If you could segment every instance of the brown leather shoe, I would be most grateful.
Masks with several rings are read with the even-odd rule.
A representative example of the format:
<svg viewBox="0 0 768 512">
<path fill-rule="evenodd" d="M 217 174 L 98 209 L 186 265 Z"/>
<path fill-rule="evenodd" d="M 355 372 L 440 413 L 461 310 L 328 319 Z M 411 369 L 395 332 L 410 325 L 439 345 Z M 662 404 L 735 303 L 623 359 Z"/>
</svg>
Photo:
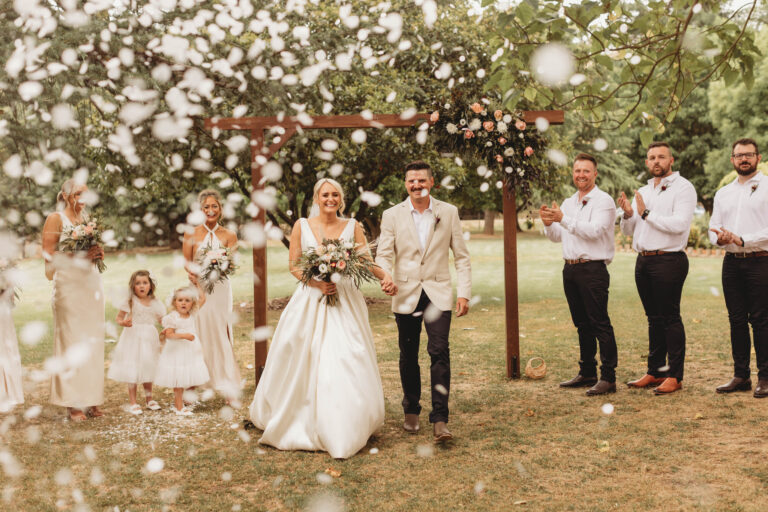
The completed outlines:
<svg viewBox="0 0 768 512">
<path fill-rule="evenodd" d="M 682 383 L 675 378 L 670 377 L 663 380 L 665 381 L 660 385 L 654 389 L 654 393 L 658 395 L 665 394 L 669 394 L 677 391 L 682 389 Z"/>
<path fill-rule="evenodd" d="M 403 424 L 403 428 L 406 432 L 414 434 L 418 432 L 420 428 L 419 421 L 419 414 L 405 414 L 404 422 Z"/>
<path fill-rule="evenodd" d="M 715 389 L 717 393 L 730 393 L 738 391 L 750 391 L 752 387 L 751 379 L 747 378 L 747 379 L 737 377 L 733 377 L 727 384 L 719 386 Z"/>
<path fill-rule="evenodd" d="M 441 444 L 453 439 L 453 435 L 451 433 L 447 428 L 446 422 L 439 421 L 434 423 L 433 429 L 434 435 L 434 442 L 437 444 Z"/>
<path fill-rule="evenodd" d="M 579 374 L 577 376 L 567 381 L 561 382 L 558 386 L 565 388 L 590 387 L 597 383 L 597 377 L 585 377 Z"/>
<path fill-rule="evenodd" d="M 593 396 L 607 394 L 616 392 L 616 386 L 615 382 L 609 382 L 604 380 L 600 380 L 592 387 L 586 391 L 586 396 Z"/>
<path fill-rule="evenodd" d="M 650 387 L 657 386 L 664 382 L 665 378 L 661 377 L 657 378 L 649 374 L 647 374 L 639 379 L 632 381 L 627 382 L 627 386 L 634 388 L 645 388 Z"/>
<path fill-rule="evenodd" d="M 768 380 L 759 380 L 757 385 L 755 388 L 753 395 L 756 398 L 763 398 L 768 397 Z"/>
</svg>

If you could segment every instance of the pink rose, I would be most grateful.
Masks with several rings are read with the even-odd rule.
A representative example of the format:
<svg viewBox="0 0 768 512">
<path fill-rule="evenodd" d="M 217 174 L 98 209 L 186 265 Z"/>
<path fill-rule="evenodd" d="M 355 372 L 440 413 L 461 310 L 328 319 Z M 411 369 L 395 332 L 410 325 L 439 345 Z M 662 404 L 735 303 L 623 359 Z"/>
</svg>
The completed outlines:
<svg viewBox="0 0 768 512">
<path fill-rule="evenodd" d="M 533 155 L 534 153 L 534 151 L 532 147 L 529 146 L 525 148 L 524 153 L 525 155 L 529 157 Z"/>
<path fill-rule="evenodd" d="M 503 138 L 505 137 L 500 137 L 498 140 L 498 142 L 502 145 L 506 144 L 507 143 L 507 139 Z"/>
<path fill-rule="evenodd" d="M 93 231 L 94 227 L 89 224 L 85 228 L 85 234 L 89 235 L 93 233 Z"/>
<path fill-rule="evenodd" d="M 337 264 L 337 268 L 340 270 L 344 270 L 345 266 L 346 268 L 346 263 L 344 260 L 340 260 Z"/>
<path fill-rule="evenodd" d="M 475 137 L 474 132 L 470 130 L 466 130 L 464 134 L 465 139 L 470 139 Z"/>
<path fill-rule="evenodd" d="M 484 107 L 479 103 L 473 103 L 470 108 L 475 113 L 481 113 L 484 109 Z"/>
<path fill-rule="evenodd" d="M 497 121 L 501 121 L 503 117 L 503 114 L 501 110 L 495 110 L 493 115 L 496 120 Z"/>
<path fill-rule="evenodd" d="M 434 111 L 430 116 L 430 122 L 434 123 L 438 121 L 439 119 L 439 113 L 438 111 Z"/>
<path fill-rule="evenodd" d="M 498 163 L 502 163 L 503 162 L 503 158 L 502 155 L 497 155 L 499 154 L 495 155 L 495 158 Z"/>
<path fill-rule="evenodd" d="M 525 122 L 525 121 L 519 119 L 515 121 L 515 126 L 518 130 L 522 131 L 525 130 L 526 126 L 527 126 Z"/>
<path fill-rule="evenodd" d="M 495 126 L 493 122 L 491 121 L 487 121 L 483 123 L 483 127 L 486 131 L 490 132 L 493 131 L 493 130 Z"/>
</svg>

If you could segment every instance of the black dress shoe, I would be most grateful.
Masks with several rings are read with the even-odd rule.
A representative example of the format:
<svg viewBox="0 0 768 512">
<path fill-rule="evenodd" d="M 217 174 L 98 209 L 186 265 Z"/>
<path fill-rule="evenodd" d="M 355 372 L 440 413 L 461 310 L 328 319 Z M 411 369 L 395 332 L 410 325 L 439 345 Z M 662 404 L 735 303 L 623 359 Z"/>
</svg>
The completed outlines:
<svg viewBox="0 0 768 512">
<path fill-rule="evenodd" d="M 727 384 L 719 386 L 715 389 L 717 393 L 730 393 L 738 391 L 748 391 L 752 389 L 751 379 L 747 378 L 746 379 L 737 377 L 733 377 Z"/>
<path fill-rule="evenodd" d="M 560 383 L 559 386 L 565 388 L 590 387 L 596 384 L 598 380 L 596 376 L 594 377 L 585 377 L 579 374 L 572 379 Z"/>
<path fill-rule="evenodd" d="M 755 388 L 753 395 L 756 398 L 763 398 L 768 397 L 768 380 L 759 380 L 757 385 Z"/>
<path fill-rule="evenodd" d="M 596 384 L 586 391 L 586 396 L 593 396 L 607 394 L 616 392 L 616 386 L 615 382 L 610 382 L 603 380 L 599 380 Z"/>
</svg>

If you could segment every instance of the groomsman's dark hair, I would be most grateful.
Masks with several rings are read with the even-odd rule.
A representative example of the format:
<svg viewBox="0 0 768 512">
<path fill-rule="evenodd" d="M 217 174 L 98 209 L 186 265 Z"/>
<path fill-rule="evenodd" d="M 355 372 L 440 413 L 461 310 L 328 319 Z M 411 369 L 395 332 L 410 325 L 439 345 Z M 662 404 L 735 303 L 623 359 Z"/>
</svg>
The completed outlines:
<svg viewBox="0 0 768 512">
<path fill-rule="evenodd" d="M 432 171 L 430 166 L 427 162 L 420 160 L 415 160 L 406 165 L 405 170 L 405 175 L 407 175 L 407 172 L 413 170 L 426 170 L 429 176 L 433 177 Z"/>
<path fill-rule="evenodd" d="M 671 148 L 670 146 L 667 142 L 663 141 L 655 141 L 648 145 L 647 151 L 654 148 L 659 147 L 664 147 L 668 148 L 671 153 Z"/>
<path fill-rule="evenodd" d="M 757 142 L 753 139 L 751 138 L 741 138 L 733 143 L 732 148 L 732 154 L 734 150 L 736 145 L 752 145 L 755 147 L 755 151 L 758 155 L 760 154 Z"/>
<path fill-rule="evenodd" d="M 592 162 L 595 167 L 596 170 L 597 166 L 597 161 L 595 157 L 587 153 L 581 152 L 583 153 L 580 153 L 575 157 L 574 162 L 582 160 L 584 160 Z"/>
</svg>

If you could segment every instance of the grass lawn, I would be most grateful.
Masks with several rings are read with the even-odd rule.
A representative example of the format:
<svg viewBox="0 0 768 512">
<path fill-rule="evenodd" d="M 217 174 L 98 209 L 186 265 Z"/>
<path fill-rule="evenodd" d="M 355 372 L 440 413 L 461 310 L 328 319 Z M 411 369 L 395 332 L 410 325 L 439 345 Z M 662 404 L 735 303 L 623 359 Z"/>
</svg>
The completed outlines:
<svg viewBox="0 0 768 512">
<path fill-rule="evenodd" d="M 251 330 L 249 257 L 233 285 L 237 311 L 236 350 L 246 382 L 244 406 L 232 411 L 218 397 L 204 403 L 192 418 L 179 418 L 168 411 L 173 395 L 159 389 L 156 395 L 165 409 L 133 417 L 122 409 L 128 397 L 122 385 L 107 380 L 105 417 L 75 425 L 65 421 L 64 410 L 49 405 L 48 383 L 27 378 L 26 405 L 0 417 L 0 506 L 5 510 L 297 510 L 420 510 L 762 510 L 768 486 L 767 446 L 763 438 L 768 405 L 746 393 L 718 396 L 713 389 L 732 375 L 726 310 L 720 291 L 720 257 L 693 257 L 681 307 L 688 338 L 684 391 L 659 398 L 646 391 L 630 391 L 621 383 L 644 373 L 647 344 L 646 323 L 633 281 L 634 254 L 620 252 L 609 268 L 612 277 L 610 309 L 619 347 L 618 393 L 607 398 L 584 396 L 584 390 L 560 390 L 556 384 L 577 372 L 578 348 L 562 289 L 560 247 L 535 234 L 523 234 L 518 243 L 522 360 L 541 355 L 550 369 L 544 380 L 505 380 L 502 238 L 474 236 L 469 244 L 473 265 L 474 293 L 482 298 L 467 316 L 452 322 L 451 428 L 457 438 L 451 446 L 433 448 L 425 413 L 417 436 L 403 433 L 395 322 L 386 303 L 372 304 L 370 314 L 385 392 L 386 423 L 365 449 L 347 461 L 333 460 L 325 453 L 283 452 L 257 445 L 258 431 L 241 430 L 253 389 Z M 22 263 L 29 277 L 21 303 L 13 313 L 18 333 L 31 320 L 48 323 L 48 333 L 35 345 L 21 344 L 22 359 L 30 378 L 52 352 L 50 287 L 37 260 Z M 129 254 L 108 258 L 104 282 L 108 297 L 117 295 L 134 269 L 148 268 L 158 276 L 160 297 L 185 281 L 178 254 Z M 269 247 L 269 297 L 289 296 L 295 284 L 287 272 L 287 251 L 280 246 Z M 144 468 L 152 457 L 162 458 L 165 468 L 153 474 Z M 605 415 L 600 407 L 609 401 L 616 409 Z M 275 326 L 280 312 L 270 312 L 270 324 Z M 383 297 L 374 285 L 365 294 Z M 108 304 L 107 319 L 114 320 L 115 309 Z M 428 367 L 426 349 L 422 348 L 422 367 Z M 329 467 L 341 476 L 326 476 Z"/>
</svg>

